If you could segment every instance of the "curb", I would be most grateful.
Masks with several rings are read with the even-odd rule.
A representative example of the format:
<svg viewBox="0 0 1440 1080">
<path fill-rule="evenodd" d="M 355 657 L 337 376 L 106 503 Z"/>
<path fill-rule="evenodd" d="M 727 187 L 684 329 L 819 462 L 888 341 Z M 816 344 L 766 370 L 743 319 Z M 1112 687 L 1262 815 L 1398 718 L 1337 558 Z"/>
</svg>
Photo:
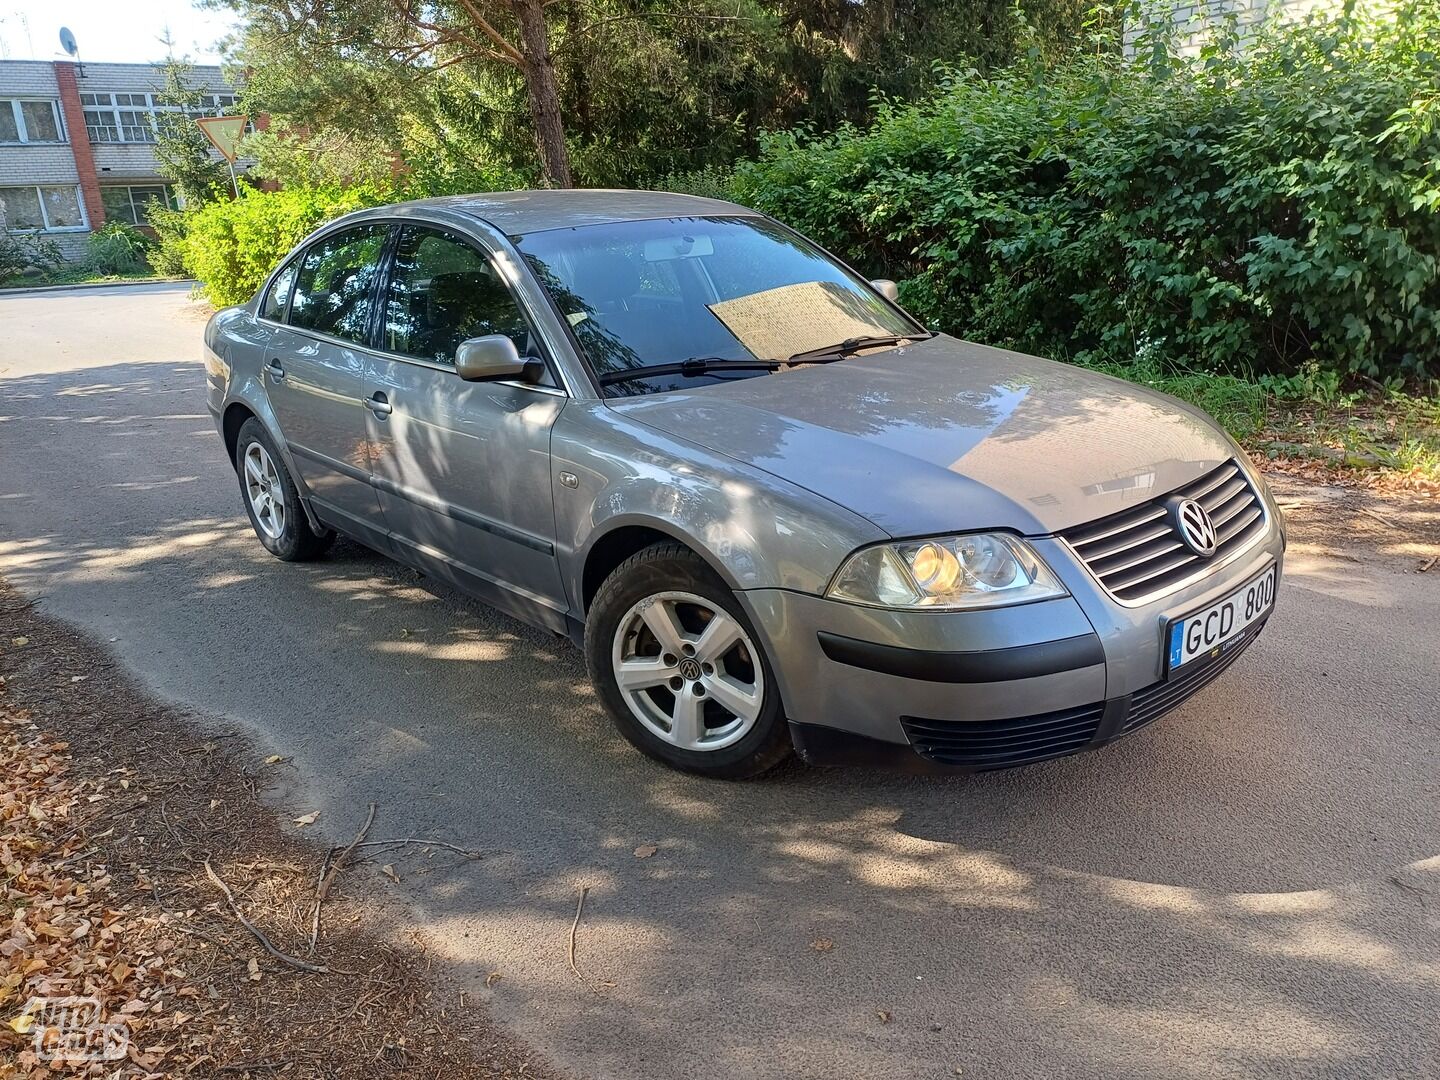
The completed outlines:
<svg viewBox="0 0 1440 1080">
<path fill-rule="evenodd" d="M 65 284 L 0 287 L 0 296 L 48 292 L 61 292 L 78 291 L 108 288 L 119 288 L 182 283 L 194 285 L 199 283 L 194 279 L 180 278 L 149 278 L 143 279 Z"/>
</svg>

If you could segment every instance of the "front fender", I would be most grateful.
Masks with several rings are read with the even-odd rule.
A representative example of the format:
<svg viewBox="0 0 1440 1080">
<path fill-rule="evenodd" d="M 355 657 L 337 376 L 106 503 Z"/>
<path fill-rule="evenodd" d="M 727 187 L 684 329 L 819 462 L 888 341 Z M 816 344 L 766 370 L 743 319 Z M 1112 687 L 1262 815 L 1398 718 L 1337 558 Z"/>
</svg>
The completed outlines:
<svg viewBox="0 0 1440 1080">
<path fill-rule="evenodd" d="M 886 538 L 875 525 L 847 510 L 776 477 L 647 426 L 597 402 L 571 402 L 556 423 L 552 436 L 553 469 L 573 475 L 575 487 L 555 483 L 557 548 L 568 594 L 579 612 L 585 561 L 597 542 L 621 527 L 643 525 L 683 542 L 705 558 L 733 589 L 778 588 L 819 594 L 845 557 L 858 547 Z"/>
</svg>

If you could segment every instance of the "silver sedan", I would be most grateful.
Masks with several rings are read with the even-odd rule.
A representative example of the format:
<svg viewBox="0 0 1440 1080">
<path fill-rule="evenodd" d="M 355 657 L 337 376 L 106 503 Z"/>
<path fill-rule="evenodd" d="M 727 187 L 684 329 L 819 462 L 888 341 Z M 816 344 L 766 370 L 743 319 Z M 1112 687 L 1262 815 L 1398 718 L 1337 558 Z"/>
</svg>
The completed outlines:
<svg viewBox="0 0 1440 1080">
<path fill-rule="evenodd" d="M 892 282 L 866 280 L 792 230 L 736 204 L 654 192 L 534 191 L 428 200 L 355 213 L 317 230 L 280 263 L 251 302 L 216 313 L 205 332 L 209 401 L 259 541 L 282 560 L 315 559 L 341 533 L 583 646 L 597 691 L 623 735 L 642 751 L 679 768 L 721 777 L 755 776 L 796 751 L 808 762 L 934 770 L 1015 767 L 1099 746 L 1153 722 L 1214 678 L 1258 635 L 1273 607 L 1285 546 L 1280 511 L 1240 449 L 1203 413 L 1163 395 L 1085 370 L 932 333 L 898 306 Z"/>
</svg>

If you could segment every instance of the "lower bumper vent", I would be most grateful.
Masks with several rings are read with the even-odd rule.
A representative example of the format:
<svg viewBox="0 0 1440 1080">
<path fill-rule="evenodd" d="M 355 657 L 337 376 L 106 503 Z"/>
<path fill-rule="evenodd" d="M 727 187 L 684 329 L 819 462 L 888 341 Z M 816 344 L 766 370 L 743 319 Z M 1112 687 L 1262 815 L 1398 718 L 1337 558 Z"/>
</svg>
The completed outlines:
<svg viewBox="0 0 1440 1080">
<path fill-rule="evenodd" d="M 1077 752 L 1095 739 L 1104 710 L 1104 702 L 1077 708 L 1027 717 L 978 722 L 934 720 L 901 716 L 901 723 L 916 753 L 939 763 L 980 769 L 1002 768 L 1042 761 Z"/>
</svg>

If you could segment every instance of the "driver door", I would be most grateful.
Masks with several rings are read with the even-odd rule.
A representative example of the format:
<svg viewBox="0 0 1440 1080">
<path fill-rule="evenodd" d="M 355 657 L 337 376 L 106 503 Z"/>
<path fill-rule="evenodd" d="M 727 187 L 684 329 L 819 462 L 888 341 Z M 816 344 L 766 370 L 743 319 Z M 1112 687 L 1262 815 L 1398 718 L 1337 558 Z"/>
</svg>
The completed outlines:
<svg viewBox="0 0 1440 1080">
<path fill-rule="evenodd" d="M 566 602 L 556 557 L 550 457 L 551 429 L 567 399 L 548 375 L 542 385 L 462 381 L 454 372 L 455 347 L 468 338 L 497 333 L 511 336 L 522 355 L 540 355 L 537 341 L 512 293 L 484 253 L 462 237 L 432 226 L 399 226 L 381 314 L 379 354 L 370 356 L 365 387 L 367 436 L 375 484 L 392 539 L 413 561 L 527 620 L 563 630 Z"/>
</svg>

